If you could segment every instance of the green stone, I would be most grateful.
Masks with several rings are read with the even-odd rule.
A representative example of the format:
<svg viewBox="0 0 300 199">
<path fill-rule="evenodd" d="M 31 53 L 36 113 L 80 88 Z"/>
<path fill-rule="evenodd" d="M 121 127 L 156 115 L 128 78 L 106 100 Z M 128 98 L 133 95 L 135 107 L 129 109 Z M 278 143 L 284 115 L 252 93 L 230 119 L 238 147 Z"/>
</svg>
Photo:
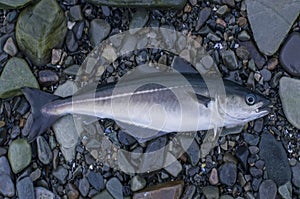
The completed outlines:
<svg viewBox="0 0 300 199">
<path fill-rule="evenodd" d="M 7 98 L 18 95 L 22 94 L 19 88 L 26 87 L 39 88 L 39 85 L 35 77 L 32 73 L 26 61 L 20 58 L 14 57 L 9 60 L 5 66 L 2 73 L 0 77 L 0 98 Z"/>
<path fill-rule="evenodd" d="M 19 48 L 25 53 L 35 65 L 40 66 L 44 65 L 50 61 L 51 55 L 51 50 L 54 48 L 59 48 L 62 46 L 67 30 L 66 19 L 63 11 L 55 0 L 42 0 L 34 6 L 26 7 L 20 14 L 17 22 L 16 29 L 16 38 Z"/>
<path fill-rule="evenodd" d="M 31 147 L 25 139 L 16 139 L 18 140 L 14 140 L 10 145 L 8 151 L 8 158 L 13 172 L 16 174 L 23 170 L 25 168 L 30 164 L 32 156 Z"/>
<path fill-rule="evenodd" d="M 119 7 L 132 7 L 151 8 L 166 8 L 170 9 L 172 8 L 179 9 L 183 8 L 186 3 L 187 0 L 87 0 L 87 1 L 97 5 L 103 5 Z"/>
<path fill-rule="evenodd" d="M 12 9 L 21 8 L 27 5 L 33 1 L 31 0 L 0 0 L 0 9 Z"/>
</svg>

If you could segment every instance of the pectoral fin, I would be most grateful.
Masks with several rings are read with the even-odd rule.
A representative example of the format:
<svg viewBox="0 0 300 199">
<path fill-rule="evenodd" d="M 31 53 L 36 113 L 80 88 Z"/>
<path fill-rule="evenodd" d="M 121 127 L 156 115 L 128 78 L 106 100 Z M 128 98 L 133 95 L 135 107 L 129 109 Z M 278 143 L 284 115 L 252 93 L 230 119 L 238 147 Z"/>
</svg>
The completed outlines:
<svg viewBox="0 0 300 199">
<path fill-rule="evenodd" d="M 209 97 L 196 93 L 189 92 L 191 93 L 189 93 L 197 102 L 198 100 L 198 103 L 202 104 L 206 107 L 208 107 L 208 105 L 213 99 Z"/>
</svg>

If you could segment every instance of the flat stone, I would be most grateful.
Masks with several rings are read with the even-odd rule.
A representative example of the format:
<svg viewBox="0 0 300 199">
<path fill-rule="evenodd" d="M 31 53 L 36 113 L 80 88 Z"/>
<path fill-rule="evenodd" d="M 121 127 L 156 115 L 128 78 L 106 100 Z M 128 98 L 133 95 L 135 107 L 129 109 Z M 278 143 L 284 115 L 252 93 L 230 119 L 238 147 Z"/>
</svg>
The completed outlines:
<svg viewBox="0 0 300 199">
<path fill-rule="evenodd" d="M 35 77 L 32 73 L 28 65 L 25 60 L 18 58 L 14 57 L 9 60 L 6 64 L 2 72 L 0 79 L 0 98 L 7 98 L 18 95 L 22 94 L 19 88 L 26 87 L 39 88 L 38 82 L 37 82 Z"/>
<path fill-rule="evenodd" d="M 47 189 L 43 187 L 35 187 L 35 198 L 38 199 L 54 199 L 56 198 L 55 194 L 50 191 Z"/>
<path fill-rule="evenodd" d="M 290 169 L 292 169 L 292 182 L 294 185 L 295 186 L 299 188 L 300 188 L 300 164 L 299 162 L 295 165 L 297 166 L 294 166 Z"/>
<path fill-rule="evenodd" d="M 6 173 L 1 173 L 0 176 L 0 193 L 4 195 L 4 196 L 11 197 L 15 195 L 15 186 L 10 176 L 11 175 L 4 174 Z"/>
<path fill-rule="evenodd" d="M 281 49 L 280 54 L 280 62 L 286 71 L 291 74 L 299 77 L 300 75 L 300 68 L 299 64 L 300 58 L 300 49 L 299 45 L 297 45 L 300 41 L 300 34 L 296 32 L 293 32 L 288 38 Z"/>
<path fill-rule="evenodd" d="M 32 156 L 31 149 L 31 147 L 25 139 L 16 139 L 18 140 L 14 140 L 9 146 L 8 153 L 8 158 L 13 172 L 16 174 L 23 170 L 25 168 L 30 164 Z"/>
<path fill-rule="evenodd" d="M 92 186 L 93 187 L 98 191 L 103 190 L 105 186 L 104 185 L 104 181 L 103 176 L 99 173 L 95 173 L 97 172 L 90 171 L 87 176 L 87 178 L 89 182 Z"/>
<path fill-rule="evenodd" d="M 65 36 L 67 29 L 66 23 L 66 19 L 63 11 L 58 4 L 56 0 L 42 0 L 35 5 L 25 8 L 19 15 L 16 27 L 16 38 L 18 45 L 20 49 L 35 65 L 42 66 L 49 62 L 51 57 L 51 50 L 54 48 L 60 48 L 64 41 Z"/>
<path fill-rule="evenodd" d="M 72 6 L 69 11 L 69 16 L 71 21 L 79 21 L 83 19 L 82 13 L 81 10 L 81 6 L 79 5 L 74 5 L 76 6 Z"/>
<path fill-rule="evenodd" d="M 149 15 L 148 11 L 142 8 L 139 8 L 133 15 L 129 25 L 129 32 L 132 34 L 136 33 L 139 29 L 140 28 L 144 27 L 149 19 Z M 134 30 L 135 29 L 137 30 Z"/>
<path fill-rule="evenodd" d="M 53 71 L 49 70 L 42 70 L 38 72 L 39 79 L 38 77 L 39 83 L 43 86 L 48 86 L 56 84 L 59 80 L 59 78 L 57 74 Z"/>
<path fill-rule="evenodd" d="M 17 190 L 18 198 L 23 199 L 34 199 L 35 197 L 35 193 L 33 183 L 30 177 L 25 177 L 17 182 L 17 186 L 16 184 Z"/>
<path fill-rule="evenodd" d="M 46 165 L 50 163 L 52 160 L 52 152 L 49 145 L 45 139 L 44 137 L 40 136 L 38 136 L 37 139 L 37 145 L 38 153 L 38 157 L 41 162 Z"/>
<path fill-rule="evenodd" d="M 235 154 L 237 158 L 243 167 L 243 168 L 247 170 L 248 166 L 248 162 L 247 162 L 249 154 L 248 146 L 245 143 L 244 145 L 238 146 L 236 149 L 236 150 Z"/>
<path fill-rule="evenodd" d="M 165 163 L 165 164 L 169 166 L 164 167 L 165 170 L 174 177 L 177 177 L 182 170 L 182 166 L 180 162 L 176 159 L 172 153 L 168 152 L 166 156 Z"/>
<path fill-rule="evenodd" d="M 109 193 L 107 190 L 105 190 L 101 192 L 93 197 L 92 199 L 114 199 Z"/>
<path fill-rule="evenodd" d="M 66 193 L 68 197 L 68 199 L 78 199 L 79 197 L 79 193 L 75 185 L 70 183 L 68 183 L 65 188 Z"/>
<path fill-rule="evenodd" d="M 32 0 L 12 0 L 14 1 L 10 0 L 0 0 L 0 9 L 13 9 L 20 8 L 24 7 L 32 2 Z"/>
<path fill-rule="evenodd" d="M 82 178 L 79 182 L 79 190 L 81 195 L 85 197 L 88 195 L 89 191 L 90 185 L 86 177 Z"/>
<path fill-rule="evenodd" d="M 58 166 L 58 168 L 52 172 L 53 176 L 58 180 L 60 184 L 64 184 L 66 183 L 66 179 L 68 175 L 68 170 L 62 166 Z"/>
<path fill-rule="evenodd" d="M 220 181 L 221 183 L 229 186 L 233 186 L 235 184 L 237 177 L 237 168 L 236 164 L 232 163 L 224 163 L 219 169 L 219 175 Z"/>
<path fill-rule="evenodd" d="M 280 45 L 289 31 L 299 14 L 300 6 L 300 1 L 288 0 L 287 1 L 277 0 L 272 1 L 266 0 L 246 0 L 248 19 L 250 23 L 253 32 L 254 38 L 260 51 L 265 54 L 271 56 L 279 49 Z M 276 34 L 272 33 L 276 32 Z"/>
<path fill-rule="evenodd" d="M 238 39 L 241 41 L 246 41 L 250 40 L 251 37 L 250 36 L 247 31 L 243 30 L 245 31 L 240 32 L 238 35 Z"/>
<path fill-rule="evenodd" d="M 184 5 L 186 5 L 187 0 L 152 0 L 148 1 L 140 0 L 128 0 L 124 1 L 116 0 L 88 0 L 88 2 L 90 2 L 96 5 L 105 5 L 115 7 L 125 7 L 152 8 L 167 8 L 172 9 L 170 8 L 180 9 L 184 7 Z"/>
<path fill-rule="evenodd" d="M 18 52 L 18 50 L 16 46 L 15 42 L 14 42 L 12 37 L 9 37 L 6 42 L 3 48 L 4 52 L 5 52 L 11 56 L 15 56 Z"/>
<path fill-rule="evenodd" d="M 221 51 L 221 55 L 223 62 L 226 67 L 228 67 L 228 69 L 233 70 L 234 70 L 238 69 L 238 65 L 237 60 L 235 53 L 231 50 L 224 50 L 226 51 Z"/>
<path fill-rule="evenodd" d="M 202 9 L 201 9 L 198 15 L 198 18 L 195 29 L 196 31 L 200 30 L 200 29 L 206 22 L 209 18 L 211 14 L 211 8 L 207 7 L 206 7 Z"/>
<path fill-rule="evenodd" d="M 287 184 L 282 185 L 278 188 L 278 192 L 281 196 L 284 199 L 292 199 L 292 184 L 289 182 L 285 183 Z"/>
<path fill-rule="evenodd" d="M 89 34 L 91 42 L 93 46 L 97 46 L 101 42 L 108 36 L 111 30 L 111 28 L 110 24 L 105 21 L 106 20 L 100 19 L 95 19 L 91 21 L 89 30 Z"/>
<path fill-rule="evenodd" d="M 250 56 L 250 54 L 245 46 L 241 46 L 236 49 L 236 53 L 237 57 L 238 57 L 243 60 L 248 60 Z"/>
<path fill-rule="evenodd" d="M 259 188 L 259 198 L 271 199 L 275 199 L 276 198 L 277 188 L 275 183 L 271 180 L 266 180 L 262 182 Z"/>
<path fill-rule="evenodd" d="M 146 182 L 145 178 L 144 178 L 139 175 L 136 175 L 131 179 L 130 183 L 130 187 L 133 192 L 134 192 L 138 191 L 142 189 L 146 186 Z"/>
<path fill-rule="evenodd" d="M 299 112 L 300 102 L 299 100 L 300 96 L 300 80 L 292 78 L 286 77 L 282 77 L 280 80 L 279 88 L 279 92 L 280 98 L 282 102 L 282 105 L 284 113 L 288 121 L 294 126 L 299 129 L 300 129 L 300 110 Z"/>
<path fill-rule="evenodd" d="M 265 59 L 261 54 L 253 43 L 252 41 L 248 41 L 244 42 L 240 42 L 240 45 L 246 47 L 246 48 L 250 54 L 251 57 L 254 61 L 256 65 L 259 69 L 263 69 L 261 68 L 265 65 L 266 61 Z"/>
<path fill-rule="evenodd" d="M 182 181 L 170 181 L 170 182 L 158 184 L 147 188 L 138 193 L 134 193 L 133 198 L 134 199 L 154 199 L 152 198 L 161 199 L 166 199 L 164 198 L 173 199 L 180 199 L 180 197 L 183 191 L 184 186 L 184 182 Z"/>
<path fill-rule="evenodd" d="M 276 140 L 270 133 L 264 133 L 261 137 L 261 141 L 259 145 L 260 151 L 259 155 L 265 162 L 266 171 L 267 171 L 268 178 L 272 180 L 279 186 L 280 186 L 291 180 L 291 171 L 288 160 L 286 152 L 282 145 L 282 143 L 277 141 Z"/>
<path fill-rule="evenodd" d="M 68 31 L 66 35 L 66 39 L 65 42 L 67 47 L 70 52 L 75 52 L 78 48 L 78 44 L 77 42 L 74 34 L 73 31 Z"/>
<path fill-rule="evenodd" d="M 211 185 L 217 185 L 219 183 L 218 170 L 215 168 L 214 167 L 211 171 L 209 178 L 209 181 Z"/>
<path fill-rule="evenodd" d="M 207 186 L 202 188 L 203 193 L 206 198 L 207 199 L 215 199 L 219 198 L 219 188 L 214 186 Z"/>
<path fill-rule="evenodd" d="M 226 13 L 230 10 L 229 9 L 227 5 L 222 5 L 224 6 L 219 7 L 217 11 L 216 10 L 216 14 L 220 17 L 224 16 L 226 14 L 228 14 Z"/>
<path fill-rule="evenodd" d="M 5 174 L 11 176 L 11 169 L 8 162 L 7 158 L 5 156 L 1 156 L 0 159 L 0 174 Z"/>
<path fill-rule="evenodd" d="M 111 178 L 107 181 L 106 186 L 107 191 L 116 199 L 123 199 L 123 187 L 121 183 L 118 178 L 114 177 L 112 178 Z"/>
</svg>

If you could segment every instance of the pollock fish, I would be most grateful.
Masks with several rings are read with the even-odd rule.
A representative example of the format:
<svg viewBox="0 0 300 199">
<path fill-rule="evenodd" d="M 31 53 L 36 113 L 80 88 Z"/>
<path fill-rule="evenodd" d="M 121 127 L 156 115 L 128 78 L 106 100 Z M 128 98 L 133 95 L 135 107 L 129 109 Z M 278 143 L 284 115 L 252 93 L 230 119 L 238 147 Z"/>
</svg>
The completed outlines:
<svg viewBox="0 0 300 199">
<path fill-rule="evenodd" d="M 139 141 L 148 140 L 170 132 L 187 132 L 237 126 L 265 116 L 269 113 L 268 106 L 270 102 L 267 98 L 244 87 L 228 80 L 223 80 L 224 86 L 224 95 L 211 91 L 207 85 L 214 85 L 217 81 L 213 78 L 204 79 L 199 74 L 189 73 L 180 74 L 173 72 L 158 72 L 154 73 L 138 75 L 133 78 L 128 78 L 123 81 L 99 85 L 94 91 L 81 92 L 70 97 L 62 98 L 40 90 L 26 87 L 21 89 L 31 106 L 31 112 L 33 120 L 28 140 L 32 141 L 39 135 L 40 135 L 56 121 L 61 117 L 68 114 L 76 114 L 92 116 L 99 118 L 106 118 L 115 120 L 118 125 Z M 216 84 L 214 88 L 223 87 Z"/>
</svg>

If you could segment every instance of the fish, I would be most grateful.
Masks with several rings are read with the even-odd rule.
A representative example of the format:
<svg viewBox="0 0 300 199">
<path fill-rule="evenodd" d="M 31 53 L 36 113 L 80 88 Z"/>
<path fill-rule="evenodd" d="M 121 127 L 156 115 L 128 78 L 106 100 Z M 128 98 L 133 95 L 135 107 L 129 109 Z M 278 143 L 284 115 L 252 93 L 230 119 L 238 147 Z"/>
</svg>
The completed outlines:
<svg viewBox="0 0 300 199">
<path fill-rule="evenodd" d="M 215 78 L 205 78 L 198 73 L 158 72 L 153 72 L 149 73 L 143 73 L 136 75 L 129 75 L 120 81 L 97 85 L 94 89 L 85 89 L 88 91 L 76 93 L 72 96 L 64 98 L 37 89 L 26 87 L 21 89 L 27 100 L 30 104 L 33 121 L 29 131 L 28 141 L 31 142 L 53 125 L 58 119 L 66 115 L 71 114 L 94 116 L 98 118 L 111 119 L 115 121 L 120 127 L 135 138 L 140 142 L 144 142 L 169 133 L 178 132 L 187 132 L 214 129 L 237 126 L 265 116 L 269 113 L 270 100 L 266 97 L 247 88 L 231 81 L 222 79 L 223 85 L 219 85 L 219 81 Z M 213 88 L 223 88 L 223 92 L 219 89 L 210 89 Z"/>
</svg>

